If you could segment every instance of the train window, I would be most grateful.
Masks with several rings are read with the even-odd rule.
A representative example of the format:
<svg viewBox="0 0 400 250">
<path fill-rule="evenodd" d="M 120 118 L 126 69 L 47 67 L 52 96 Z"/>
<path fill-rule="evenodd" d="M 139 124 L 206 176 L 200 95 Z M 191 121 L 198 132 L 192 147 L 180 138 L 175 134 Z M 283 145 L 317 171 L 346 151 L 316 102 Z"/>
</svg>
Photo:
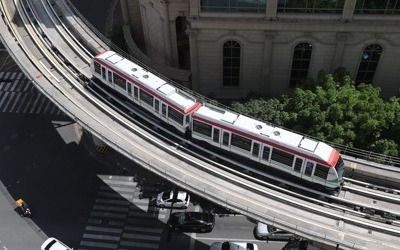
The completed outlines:
<svg viewBox="0 0 400 250">
<path fill-rule="evenodd" d="M 301 171 L 302 163 L 303 165 L 303 160 L 299 158 L 296 158 L 294 166 L 294 171 L 299 173 Z"/>
<path fill-rule="evenodd" d="M 129 97 L 131 95 L 132 91 L 131 87 L 131 83 L 129 81 L 127 84 L 127 90 Z"/>
<path fill-rule="evenodd" d="M 112 75 L 113 75 L 111 71 L 108 71 L 108 82 L 111 83 L 112 83 Z"/>
<path fill-rule="evenodd" d="M 153 96 L 142 90 L 140 90 L 140 100 L 149 105 L 152 107 L 153 107 Z"/>
<path fill-rule="evenodd" d="M 216 128 L 214 128 L 213 131 L 213 141 L 217 143 L 219 143 L 219 141 L 220 129 Z"/>
<path fill-rule="evenodd" d="M 271 151 L 269 147 L 264 145 L 262 158 L 267 161 L 269 160 L 270 152 Z"/>
<path fill-rule="evenodd" d="M 304 174 L 307 176 L 311 176 L 314 166 L 314 164 L 310 162 L 307 162 L 306 164 L 306 168 Z"/>
<path fill-rule="evenodd" d="M 138 89 L 135 85 L 134 88 L 134 99 L 138 100 Z"/>
<path fill-rule="evenodd" d="M 126 88 L 126 80 L 122 77 L 115 73 L 113 75 L 113 80 L 114 84 L 115 84 L 121 88 L 125 90 Z"/>
<path fill-rule="evenodd" d="M 106 70 L 103 66 L 102 68 L 102 77 L 105 81 L 106 79 Z"/>
<path fill-rule="evenodd" d="M 154 109 L 156 113 L 159 113 L 159 100 L 157 99 L 155 99 L 154 105 Z"/>
<path fill-rule="evenodd" d="M 231 146 L 234 146 L 239 148 L 250 152 L 251 150 L 251 143 L 252 141 L 250 139 L 240 136 L 236 134 L 232 133 L 231 144 Z"/>
<path fill-rule="evenodd" d="M 272 151 L 271 160 L 271 162 L 276 164 L 277 165 L 288 167 L 292 167 L 292 166 L 294 159 L 294 155 L 278 149 L 274 148 Z"/>
<path fill-rule="evenodd" d="M 227 132 L 223 132 L 223 145 L 225 146 L 229 146 L 229 144 L 230 134 Z"/>
<path fill-rule="evenodd" d="M 315 176 L 319 177 L 323 179 L 327 179 L 328 174 L 329 170 L 329 168 L 320 164 L 317 164 L 315 169 L 314 176 Z"/>
<path fill-rule="evenodd" d="M 184 115 L 175 109 L 171 107 L 169 107 L 168 110 L 168 117 L 174 121 L 180 124 L 183 124 L 183 121 Z"/>
<path fill-rule="evenodd" d="M 100 63 L 99 63 L 95 61 L 94 62 L 94 71 L 99 74 L 101 74 L 101 67 Z"/>
<path fill-rule="evenodd" d="M 166 104 L 162 104 L 162 115 L 165 119 L 166 115 L 167 108 Z"/>
<path fill-rule="evenodd" d="M 193 132 L 196 132 L 200 134 L 208 137 L 211 138 L 212 125 L 206 124 L 202 122 L 197 120 L 193 120 Z"/>
<path fill-rule="evenodd" d="M 253 148 L 252 155 L 258 158 L 259 154 L 260 144 L 255 142 L 253 142 Z"/>
</svg>

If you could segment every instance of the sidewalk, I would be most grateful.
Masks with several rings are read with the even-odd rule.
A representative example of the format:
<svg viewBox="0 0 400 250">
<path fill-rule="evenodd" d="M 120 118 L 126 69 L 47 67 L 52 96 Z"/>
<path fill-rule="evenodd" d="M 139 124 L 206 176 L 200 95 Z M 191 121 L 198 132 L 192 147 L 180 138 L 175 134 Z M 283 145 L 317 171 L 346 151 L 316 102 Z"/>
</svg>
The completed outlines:
<svg viewBox="0 0 400 250">
<path fill-rule="evenodd" d="M 14 250 L 35 249 L 40 249 L 41 244 L 48 238 L 37 226 L 30 218 L 20 217 L 17 212 L 14 211 L 15 206 L 14 201 L 0 180 L 0 249 Z"/>
</svg>

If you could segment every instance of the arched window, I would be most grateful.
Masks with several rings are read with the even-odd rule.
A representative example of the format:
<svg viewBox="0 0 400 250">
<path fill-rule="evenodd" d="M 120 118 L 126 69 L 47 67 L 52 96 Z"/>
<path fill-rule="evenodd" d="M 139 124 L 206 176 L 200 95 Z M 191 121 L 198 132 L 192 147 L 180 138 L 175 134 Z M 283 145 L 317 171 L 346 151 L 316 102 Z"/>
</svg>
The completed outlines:
<svg viewBox="0 0 400 250">
<path fill-rule="evenodd" d="M 240 67 L 240 63 L 241 47 L 239 43 L 235 41 L 228 41 L 223 44 L 223 86 L 226 87 L 235 87 L 239 86 Z"/>
<path fill-rule="evenodd" d="M 362 53 L 358 70 L 356 78 L 356 83 L 372 83 L 377 66 L 381 55 L 383 50 L 381 46 L 377 44 L 374 44 L 367 46 Z"/>
<path fill-rule="evenodd" d="M 298 84 L 302 83 L 303 81 L 307 79 L 311 57 L 312 49 L 312 45 L 308 43 L 298 43 L 294 49 L 293 55 L 291 72 L 290 81 L 290 87 L 294 87 Z"/>
</svg>

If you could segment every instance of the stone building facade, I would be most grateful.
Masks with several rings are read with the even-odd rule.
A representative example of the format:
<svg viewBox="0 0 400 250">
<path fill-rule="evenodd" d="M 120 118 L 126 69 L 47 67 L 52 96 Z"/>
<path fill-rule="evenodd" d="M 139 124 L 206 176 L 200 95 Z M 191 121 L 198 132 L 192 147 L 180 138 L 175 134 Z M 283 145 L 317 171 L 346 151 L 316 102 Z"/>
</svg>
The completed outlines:
<svg viewBox="0 0 400 250">
<path fill-rule="evenodd" d="M 384 0 L 234 0 L 120 0 L 123 10 L 125 23 L 130 25 L 135 42 L 156 62 L 183 69 L 188 69 L 191 73 L 190 87 L 195 91 L 210 97 L 221 98 L 237 98 L 245 96 L 251 92 L 269 96 L 276 96 L 303 82 L 308 77 L 315 78 L 321 69 L 330 72 L 338 67 L 344 67 L 354 76 L 357 83 L 366 82 L 382 87 L 382 97 L 389 97 L 397 94 L 400 86 L 400 1 Z"/>
</svg>

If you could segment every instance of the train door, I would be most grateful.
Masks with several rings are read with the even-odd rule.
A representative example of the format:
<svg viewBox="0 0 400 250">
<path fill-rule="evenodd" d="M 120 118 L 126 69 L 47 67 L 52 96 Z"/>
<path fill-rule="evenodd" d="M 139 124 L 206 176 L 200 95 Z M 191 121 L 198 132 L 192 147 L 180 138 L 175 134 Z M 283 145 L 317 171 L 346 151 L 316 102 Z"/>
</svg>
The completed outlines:
<svg viewBox="0 0 400 250">
<path fill-rule="evenodd" d="M 304 158 L 302 158 L 295 156 L 295 158 L 293 168 L 292 174 L 299 177 L 302 177 L 303 169 L 304 168 L 305 168 L 304 162 Z"/>
<path fill-rule="evenodd" d="M 111 86 L 112 82 L 112 72 L 110 71 L 108 71 L 108 82 Z"/>
<path fill-rule="evenodd" d="M 160 108 L 160 103 L 158 99 L 155 99 L 154 102 L 154 112 L 155 112 L 157 117 L 161 116 L 160 115 L 159 113 L 161 112 L 159 112 Z"/>
<path fill-rule="evenodd" d="M 132 94 L 132 86 L 130 82 L 127 82 L 127 91 L 129 96 L 133 95 Z"/>
<path fill-rule="evenodd" d="M 167 105 L 163 103 L 162 103 L 161 107 L 162 105 L 162 109 L 161 112 L 162 110 L 161 114 L 163 119 L 166 120 L 167 112 Z"/>
<path fill-rule="evenodd" d="M 306 180 L 312 182 L 313 178 L 312 178 L 315 167 L 315 162 L 314 162 L 307 160 L 306 159 L 306 164 L 305 164 L 301 173 L 301 178 Z"/>
<path fill-rule="evenodd" d="M 227 150 L 230 150 L 230 133 L 226 131 L 223 131 L 222 137 L 222 141 L 221 148 L 223 148 Z"/>
<path fill-rule="evenodd" d="M 215 127 L 213 129 L 213 142 L 217 144 L 218 144 L 219 148 L 220 146 L 220 129 Z"/>
<path fill-rule="evenodd" d="M 134 86 L 134 92 L 133 90 L 134 95 L 133 93 L 134 101 L 138 102 L 139 100 L 138 101 L 139 96 L 138 92 L 139 93 L 138 87 Z"/>
<path fill-rule="evenodd" d="M 256 160 L 259 161 L 260 145 L 260 143 L 253 141 L 252 150 L 252 156 L 258 159 Z"/>
</svg>

